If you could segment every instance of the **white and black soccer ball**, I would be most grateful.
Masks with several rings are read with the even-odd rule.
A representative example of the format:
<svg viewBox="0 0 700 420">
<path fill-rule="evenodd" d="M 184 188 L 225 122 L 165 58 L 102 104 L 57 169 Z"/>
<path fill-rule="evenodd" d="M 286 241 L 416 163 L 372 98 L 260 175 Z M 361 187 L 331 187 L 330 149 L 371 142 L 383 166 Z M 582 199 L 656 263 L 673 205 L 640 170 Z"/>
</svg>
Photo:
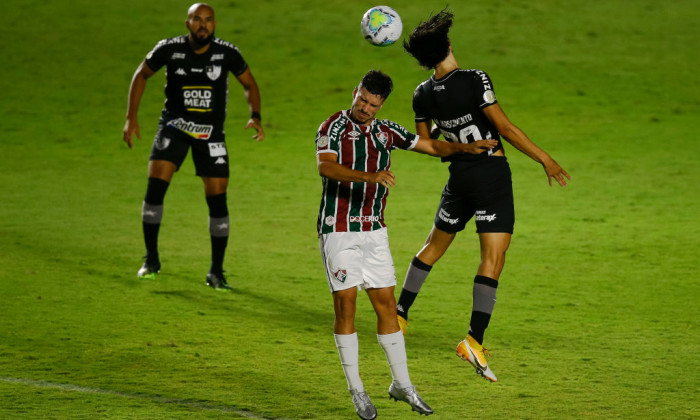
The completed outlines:
<svg viewBox="0 0 700 420">
<path fill-rule="evenodd" d="M 403 27 L 402 21 L 398 13 L 390 7 L 386 6 L 375 6 L 368 10 L 364 15 L 361 21 L 361 30 L 364 37 L 367 41 L 376 46 L 387 46 L 393 44 L 400 38 Z"/>
</svg>

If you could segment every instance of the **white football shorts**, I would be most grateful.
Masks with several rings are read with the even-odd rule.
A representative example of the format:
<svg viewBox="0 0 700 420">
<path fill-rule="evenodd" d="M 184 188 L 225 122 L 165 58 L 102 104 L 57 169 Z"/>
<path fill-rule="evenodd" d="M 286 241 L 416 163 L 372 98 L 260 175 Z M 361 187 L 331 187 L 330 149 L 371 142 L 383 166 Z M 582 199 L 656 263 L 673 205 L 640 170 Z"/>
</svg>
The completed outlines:
<svg viewBox="0 0 700 420">
<path fill-rule="evenodd" d="M 384 288 L 397 285 L 394 265 L 389 246 L 387 227 L 368 232 L 335 232 L 319 235 L 319 245 L 331 293 L 355 287 L 359 289 Z"/>
</svg>

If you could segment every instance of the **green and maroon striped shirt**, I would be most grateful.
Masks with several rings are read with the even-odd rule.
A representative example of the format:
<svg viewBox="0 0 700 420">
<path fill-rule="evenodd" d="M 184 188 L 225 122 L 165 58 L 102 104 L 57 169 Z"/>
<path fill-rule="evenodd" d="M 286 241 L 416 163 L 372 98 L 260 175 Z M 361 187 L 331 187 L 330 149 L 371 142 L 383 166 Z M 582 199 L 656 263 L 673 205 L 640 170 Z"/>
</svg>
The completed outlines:
<svg viewBox="0 0 700 420">
<path fill-rule="evenodd" d="M 418 136 L 408 131 L 400 125 L 388 120 L 375 119 L 367 126 L 354 123 L 349 117 L 349 110 L 343 110 L 334 114 L 321 124 L 317 133 L 316 144 L 317 153 L 334 153 L 338 155 L 338 163 L 351 169 L 367 172 L 376 172 L 390 169 L 390 152 L 397 148 L 408 150 L 412 149 L 418 140 Z M 384 218 L 388 189 L 382 185 L 362 182 L 340 182 L 322 177 L 323 191 L 317 224 L 319 234 L 334 232 L 362 232 L 371 231 L 385 227 Z"/>
</svg>

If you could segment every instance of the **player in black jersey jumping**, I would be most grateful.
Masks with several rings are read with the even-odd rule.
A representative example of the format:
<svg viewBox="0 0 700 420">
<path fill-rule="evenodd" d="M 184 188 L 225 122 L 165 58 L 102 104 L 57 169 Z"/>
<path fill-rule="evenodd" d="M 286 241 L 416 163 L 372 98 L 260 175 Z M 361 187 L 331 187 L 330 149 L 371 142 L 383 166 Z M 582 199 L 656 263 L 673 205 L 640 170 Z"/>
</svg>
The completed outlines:
<svg viewBox="0 0 700 420">
<path fill-rule="evenodd" d="M 137 68 L 130 85 L 126 121 L 123 132 L 123 139 L 131 149 L 133 135 L 140 136 L 137 114 L 147 79 L 165 65 L 167 74 L 165 106 L 163 110 L 149 160 L 147 192 L 143 203 L 142 218 L 146 252 L 145 262 L 136 275 L 140 278 L 154 278 L 161 266 L 158 251 L 158 234 L 162 218 L 164 197 L 174 174 L 179 168 L 191 147 L 197 175 L 202 178 L 209 211 L 209 226 L 212 250 L 211 266 L 206 278 L 207 285 L 217 289 L 231 289 L 223 274 L 223 262 L 229 234 L 229 218 L 226 194 L 229 176 L 229 166 L 224 129 L 228 88 L 228 73 L 232 72 L 243 87 L 251 116 L 245 128 L 255 128 L 256 134 L 252 137 L 261 142 L 265 136 L 261 121 L 260 111 L 261 101 L 257 83 L 237 47 L 214 36 L 216 24 L 213 8 L 204 3 L 196 3 L 189 8 L 186 23 L 189 34 L 160 41 Z"/>
<path fill-rule="evenodd" d="M 496 299 L 496 290 L 513 231 L 514 213 L 511 174 L 500 137 L 543 166 L 551 187 L 553 179 L 564 187 L 569 174 L 509 120 L 497 102 L 491 80 L 485 72 L 478 70 L 462 70 L 454 57 L 448 34 L 454 16 L 447 8 L 416 27 L 403 47 L 425 68 L 433 70 L 433 75 L 415 89 L 413 103 L 415 115 L 416 132 L 423 137 L 443 135 L 447 141 L 467 143 L 482 139 L 494 139 L 500 141 L 497 146 L 479 155 L 454 155 L 442 160 L 450 162 L 450 176 L 444 189 L 433 227 L 424 246 L 414 258 L 409 267 L 397 306 L 398 318 L 402 331 L 406 331 L 408 311 L 433 265 L 442 257 L 458 232 L 464 229 L 466 223 L 474 216 L 481 247 L 481 261 L 474 280 L 472 310 L 468 336 L 456 346 L 458 355 L 472 364 L 480 375 L 494 382 L 498 379 L 489 368 L 485 358 L 487 351 L 482 345 L 484 332 L 488 325 Z"/>
</svg>

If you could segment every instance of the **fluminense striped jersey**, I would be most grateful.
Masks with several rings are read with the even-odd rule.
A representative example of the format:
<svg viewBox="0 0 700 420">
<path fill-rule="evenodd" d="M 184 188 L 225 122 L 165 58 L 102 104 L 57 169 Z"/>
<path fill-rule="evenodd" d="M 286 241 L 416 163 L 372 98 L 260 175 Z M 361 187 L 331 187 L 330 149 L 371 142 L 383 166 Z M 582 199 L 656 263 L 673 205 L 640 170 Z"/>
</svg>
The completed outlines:
<svg viewBox="0 0 700 420">
<path fill-rule="evenodd" d="M 349 117 L 351 111 L 343 110 L 334 114 L 320 125 L 316 138 L 316 153 L 337 153 L 339 163 L 351 169 L 368 172 L 376 172 L 390 169 L 390 152 L 397 148 L 408 150 L 412 149 L 418 141 L 418 136 L 409 132 L 403 127 L 391 121 L 375 119 L 366 126 L 354 123 Z M 323 192 L 317 224 L 319 234 L 334 232 L 367 232 L 385 227 L 384 216 L 388 189 L 382 185 L 362 182 L 340 182 L 322 177 Z"/>
</svg>

